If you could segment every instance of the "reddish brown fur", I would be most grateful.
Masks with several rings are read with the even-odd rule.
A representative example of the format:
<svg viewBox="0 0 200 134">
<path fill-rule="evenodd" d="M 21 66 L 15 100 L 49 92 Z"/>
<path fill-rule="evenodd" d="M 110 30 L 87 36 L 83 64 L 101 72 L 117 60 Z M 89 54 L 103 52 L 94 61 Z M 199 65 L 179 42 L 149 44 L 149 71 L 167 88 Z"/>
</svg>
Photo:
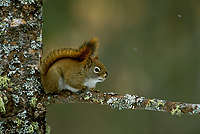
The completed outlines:
<svg viewBox="0 0 200 134">
<path fill-rule="evenodd" d="M 90 41 L 86 42 L 79 47 L 79 49 L 70 48 L 66 48 L 55 50 L 48 55 L 44 59 L 42 63 L 40 69 L 42 77 L 43 75 L 44 77 L 47 73 L 49 69 L 53 64 L 59 60 L 63 59 L 64 58 L 70 58 L 75 59 L 79 61 L 82 61 L 88 58 L 93 55 L 97 48 L 97 38 L 94 38 Z"/>
<path fill-rule="evenodd" d="M 91 56 L 93 55 L 97 48 L 97 40 L 96 38 L 92 39 L 92 40 L 81 45 L 78 49 L 68 48 L 61 49 L 55 50 L 48 55 L 43 61 L 40 68 L 41 70 L 41 79 L 42 83 L 45 93 L 59 93 L 63 91 L 65 91 L 78 92 L 82 90 L 93 89 L 95 88 L 97 82 L 103 82 L 106 78 L 108 75 L 107 71 L 104 65 L 98 60 L 98 56 L 92 58 Z M 99 71 L 95 71 L 98 67 Z"/>
</svg>

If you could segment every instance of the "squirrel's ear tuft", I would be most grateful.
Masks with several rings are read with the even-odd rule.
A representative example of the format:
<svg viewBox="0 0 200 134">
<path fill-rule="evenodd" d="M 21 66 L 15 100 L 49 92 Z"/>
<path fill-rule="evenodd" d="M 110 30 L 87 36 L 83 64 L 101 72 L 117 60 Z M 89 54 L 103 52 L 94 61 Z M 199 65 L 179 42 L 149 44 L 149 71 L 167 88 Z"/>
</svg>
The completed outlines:
<svg viewBox="0 0 200 134">
<path fill-rule="evenodd" d="M 99 58 L 100 57 L 96 56 L 93 58 L 99 60 Z"/>
<path fill-rule="evenodd" d="M 89 58 L 84 61 L 85 69 L 90 68 L 92 65 L 92 60 L 93 59 Z"/>
</svg>

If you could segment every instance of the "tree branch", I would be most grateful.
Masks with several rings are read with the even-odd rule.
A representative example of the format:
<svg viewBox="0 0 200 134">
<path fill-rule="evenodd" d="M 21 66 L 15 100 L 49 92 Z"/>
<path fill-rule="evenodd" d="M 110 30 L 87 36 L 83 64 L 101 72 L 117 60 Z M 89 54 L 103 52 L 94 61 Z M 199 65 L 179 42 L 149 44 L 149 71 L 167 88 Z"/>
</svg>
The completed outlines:
<svg viewBox="0 0 200 134">
<path fill-rule="evenodd" d="M 73 94 L 69 96 L 48 94 L 43 97 L 38 104 L 42 105 L 46 107 L 53 104 L 70 103 L 90 103 L 95 104 L 108 105 L 112 107 L 113 108 L 118 108 L 119 110 L 126 109 L 134 109 L 149 110 L 156 111 L 169 112 L 173 115 L 179 115 L 179 116 L 183 114 L 196 115 L 200 115 L 200 104 L 193 104 L 178 102 L 172 102 L 164 100 L 158 99 L 149 99 L 144 97 L 140 97 L 136 95 L 131 95 L 127 94 L 122 96 L 115 93 L 101 93 L 86 91 L 88 92 L 77 94 Z"/>
</svg>

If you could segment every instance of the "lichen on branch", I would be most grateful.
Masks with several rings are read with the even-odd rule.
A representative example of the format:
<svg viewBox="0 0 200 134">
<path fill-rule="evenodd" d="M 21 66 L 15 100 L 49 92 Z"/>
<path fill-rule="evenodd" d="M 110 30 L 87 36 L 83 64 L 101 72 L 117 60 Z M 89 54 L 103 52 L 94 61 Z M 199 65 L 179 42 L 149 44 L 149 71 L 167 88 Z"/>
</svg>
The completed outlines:
<svg viewBox="0 0 200 134">
<path fill-rule="evenodd" d="M 196 115 L 200 115 L 200 104 L 193 104 L 178 102 L 173 102 L 160 99 L 149 99 L 144 97 L 140 97 L 136 95 L 124 94 L 126 95 L 119 95 L 115 93 L 103 93 L 87 91 L 86 92 L 78 94 L 71 94 L 70 96 L 62 95 L 56 95 L 50 94 L 44 95 L 46 96 L 39 100 L 42 104 L 45 108 L 46 107 L 53 104 L 68 103 L 90 103 L 104 105 L 108 105 L 112 107 L 110 108 L 118 108 L 119 110 L 128 109 L 135 110 L 133 109 L 149 110 L 154 111 L 169 112 L 173 115 L 179 115 L 179 116 L 183 114 Z"/>
</svg>

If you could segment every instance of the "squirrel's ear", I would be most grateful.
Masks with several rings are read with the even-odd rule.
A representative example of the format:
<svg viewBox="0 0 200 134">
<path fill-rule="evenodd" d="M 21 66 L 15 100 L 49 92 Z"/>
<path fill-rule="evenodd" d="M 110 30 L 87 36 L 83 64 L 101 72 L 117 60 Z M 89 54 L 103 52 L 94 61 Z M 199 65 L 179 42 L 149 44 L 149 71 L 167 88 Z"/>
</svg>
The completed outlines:
<svg viewBox="0 0 200 134">
<path fill-rule="evenodd" d="M 90 68 L 92 64 L 92 60 L 93 59 L 89 58 L 85 60 L 85 68 Z"/>
<path fill-rule="evenodd" d="M 96 56 L 93 58 L 99 60 L 99 58 L 100 57 Z"/>
</svg>

